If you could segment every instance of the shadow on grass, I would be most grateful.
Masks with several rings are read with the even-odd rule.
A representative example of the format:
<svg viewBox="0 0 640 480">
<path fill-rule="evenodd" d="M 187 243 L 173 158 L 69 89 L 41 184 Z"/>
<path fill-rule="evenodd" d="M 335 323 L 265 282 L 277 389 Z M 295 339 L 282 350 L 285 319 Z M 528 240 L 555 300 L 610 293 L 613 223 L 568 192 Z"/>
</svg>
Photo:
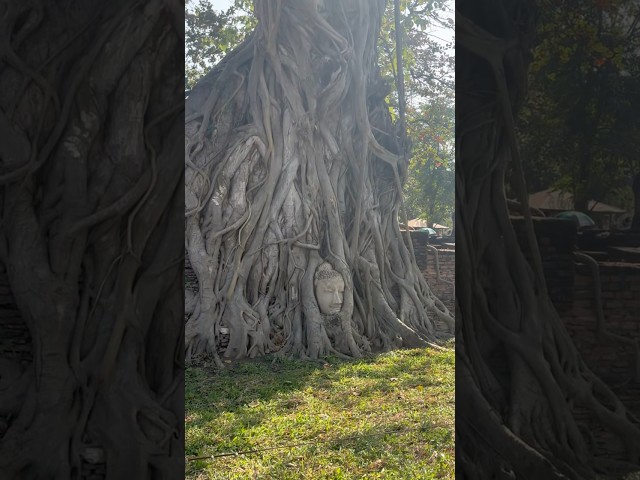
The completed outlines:
<svg viewBox="0 0 640 480">
<path fill-rule="evenodd" d="M 387 468 L 403 468 L 397 464 L 403 440 L 414 439 L 406 445 L 414 449 L 408 456 L 428 456 L 429 464 L 449 461 L 433 455 L 433 449 L 453 448 L 453 396 L 453 353 L 444 356 L 432 351 L 417 350 L 386 353 L 351 361 L 328 359 L 323 363 L 267 358 L 234 363 L 222 371 L 201 366 L 187 369 L 185 399 L 187 432 L 186 453 L 189 457 L 258 449 L 271 446 L 313 442 L 320 443 L 247 456 L 246 463 L 259 456 L 265 464 L 259 465 L 265 478 L 302 478 L 290 475 L 292 467 L 301 457 L 306 462 L 321 461 L 319 451 L 326 457 L 318 467 L 331 467 L 334 451 L 340 451 L 340 462 L 346 462 L 344 456 L 351 457 L 350 466 L 364 472 Z M 193 472 L 207 467 L 208 461 L 189 462 L 187 471 Z M 432 415 L 427 407 L 427 396 L 440 404 Z M 399 434 L 380 434 L 388 430 L 414 430 Z M 436 397 L 448 391 L 451 401 Z M 338 419 L 338 417 L 367 416 L 365 421 L 355 418 Z M 444 417 L 451 425 L 437 426 Z M 394 454 L 390 454 L 390 443 L 398 442 L 393 448 Z"/>
<path fill-rule="evenodd" d="M 274 360 L 271 356 L 257 359 L 232 363 L 222 370 L 205 366 L 195 366 L 187 368 L 185 379 L 185 406 L 187 426 L 193 428 L 203 427 L 222 416 L 232 414 L 235 418 L 229 430 L 241 432 L 260 424 L 264 416 L 275 413 L 255 408 L 257 402 L 265 403 L 277 396 L 301 390 L 307 385 L 308 378 L 323 367 L 320 363 L 283 359 Z M 197 444 L 190 446 L 188 441 L 186 455 L 198 455 L 199 447 L 206 446 Z M 227 441 L 225 447 L 236 446 L 242 448 L 250 448 L 250 443 Z M 295 407 L 295 398 L 288 398 L 288 404 L 283 407 Z"/>
<path fill-rule="evenodd" d="M 325 442 L 288 446 L 264 452 L 246 454 L 239 466 L 237 457 L 216 459 L 215 463 L 202 461 L 195 462 L 188 467 L 193 472 L 209 472 L 208 478 L 248 478 L 252 472 L 257 478 L 280 480 L 306 478 L 320 479 L 371 478 L 384 478 L 423 479 L 450 478 L 454 463 L 453 448 L 453 429 L 437 426 L 408 430 L 399 429 L 381 434 L 378 429 L 370 428 L 359 432 L 357 436 L 335 437 Z"/>
</svg>

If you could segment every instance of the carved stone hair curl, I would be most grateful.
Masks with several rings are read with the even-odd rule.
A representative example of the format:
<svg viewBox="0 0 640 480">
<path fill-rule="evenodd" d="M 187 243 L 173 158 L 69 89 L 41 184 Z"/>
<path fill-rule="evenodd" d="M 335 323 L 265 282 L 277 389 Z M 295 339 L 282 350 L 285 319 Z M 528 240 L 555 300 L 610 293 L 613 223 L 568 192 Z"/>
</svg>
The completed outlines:
<svg viewBox="0 0 640 480">
<path fill-rule="evenodd" d="M 314 281 L 338 277 L 342 278 L 341 274 L 335 270 L 331 264 L 327 262 L 324 262 L 318 266 L 314 275 Z"/>
</svg>

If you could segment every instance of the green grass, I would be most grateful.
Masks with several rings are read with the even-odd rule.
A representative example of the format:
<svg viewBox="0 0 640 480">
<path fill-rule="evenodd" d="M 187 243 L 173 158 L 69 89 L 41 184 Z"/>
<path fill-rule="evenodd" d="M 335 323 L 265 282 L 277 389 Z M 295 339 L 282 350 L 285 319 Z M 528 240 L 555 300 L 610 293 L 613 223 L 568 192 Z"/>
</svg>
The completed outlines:
<svg viewBox="0 0 640 480">
<path fill-rule="evenodd" d="M 186 375 L 186 458 L 305 443 L 305 445 L 205 460 L 187 461 L 187 478 L 195 480 L 214 479 L 454 479 L 454 350 L 440 351 L 428 349 L 390 352 L 358 361 L 328 360 L 325 364 L 287 360 L 272 361 L 268 359 L 233 364 L 221 372 L 204 366 L 189 368 Z"/>
</svg>

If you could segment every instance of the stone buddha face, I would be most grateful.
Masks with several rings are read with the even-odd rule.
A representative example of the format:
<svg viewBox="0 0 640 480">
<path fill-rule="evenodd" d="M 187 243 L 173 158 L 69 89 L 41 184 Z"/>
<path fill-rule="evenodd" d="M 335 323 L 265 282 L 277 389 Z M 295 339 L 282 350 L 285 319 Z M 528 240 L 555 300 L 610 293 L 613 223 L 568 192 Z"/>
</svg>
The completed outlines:
<svg viewBox="0 0 640 480">
<path fill-rule="evenodd" d="M 344 299 L 345 282 L 341 274 L 335 270 L 328 262 L 324 262 L 316 270 L 314 277 L 315 294 L 319 309 L 322 314 L 335 314 L 341 311 Z"/>
</svg>

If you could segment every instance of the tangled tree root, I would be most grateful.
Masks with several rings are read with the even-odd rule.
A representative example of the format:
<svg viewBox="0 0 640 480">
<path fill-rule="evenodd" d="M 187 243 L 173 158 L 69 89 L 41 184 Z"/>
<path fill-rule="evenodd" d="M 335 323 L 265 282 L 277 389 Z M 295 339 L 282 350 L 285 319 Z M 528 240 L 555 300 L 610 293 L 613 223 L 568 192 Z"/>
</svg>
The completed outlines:
<svg viewBox="0 0 640 480">
<path fill-rule="evenodd" d="M 579 355 L 547 295 L 517 148 L 513 116 L 526 90 L 528 40 L 532 30 L 530 1 L 505 2 L 496 0 L 481 5 L 471 1 L 458 2 L 456 15 L 457 39 L 456 178 L 457 270 L 467 273 L 457 277 L 456 394 L 465 401 L 457 403 L 457 472 L 461 478 L 499 478 L 592 479 L 599 473 L 615 476 L 638 469 L 640 452 L 640 426 L 605 384 L 588 369 Z M 519 181 L 519 200 L 523 208 L 530 250 L 534 258 L 530 267 L 522 254 L 509 218 L 504 189 L 505 168 L 510 161 Z M 616 440 L 609 446 L 618 452 L 605 451 L 591 439 L 589 428 L 580 419 L 584 416 Z"/>
<path fill-rule="evenodd" d="M 401 189 L 408 163 L 398 150 L 397 135 L 384 100 L 388 92 L 376 67 L 376 41 L 385 0 L 325 1 L 321 12 L 314 1 L 285 2 L 257 0 L 254 7 L 259 23 L 252 35 L 197 84 L 187 100 L 186 148 L 186 246 L 198 283 L 198 294 L 186 326 L 187 357 L 204 351 L 215 354 L 223 328 L 230 331 L 224 357 L 251 357 L 272 352 L 312 359 L 332 354 L 356 357 L 373 349 L 422 346 L 437 339 L 439 327 L 453 328 L 453 317 L 432 293 L 416 265 L 410 241 L 400 233 L 398 217 L 401 213 Z M 314 271 L 325 260 L 345 279 L 344 304 L 337 320 L 321 315 L 314 293 Z"/>
<path fill-rule="evenodd" d="M 29 330 L 34 361 L 21 371 L 6 361 L 0 361 L 0 419 L 4 425 L 0 442 L 0 477 L 24 480 L 86 478 L 156 478 L 160 470 L 173 479 L 184 475 L 183 421 L 183 234 L 179 226 L 183 213 L 182 142 L 183 85 L 182 27 L 174 22 L 173 2 L 107 2 L 87 1 L 45 2 L 29 1 L 3 3 L 0 122 L 0 262 L 6 270 L 11 298 Z"/>
</svg>

